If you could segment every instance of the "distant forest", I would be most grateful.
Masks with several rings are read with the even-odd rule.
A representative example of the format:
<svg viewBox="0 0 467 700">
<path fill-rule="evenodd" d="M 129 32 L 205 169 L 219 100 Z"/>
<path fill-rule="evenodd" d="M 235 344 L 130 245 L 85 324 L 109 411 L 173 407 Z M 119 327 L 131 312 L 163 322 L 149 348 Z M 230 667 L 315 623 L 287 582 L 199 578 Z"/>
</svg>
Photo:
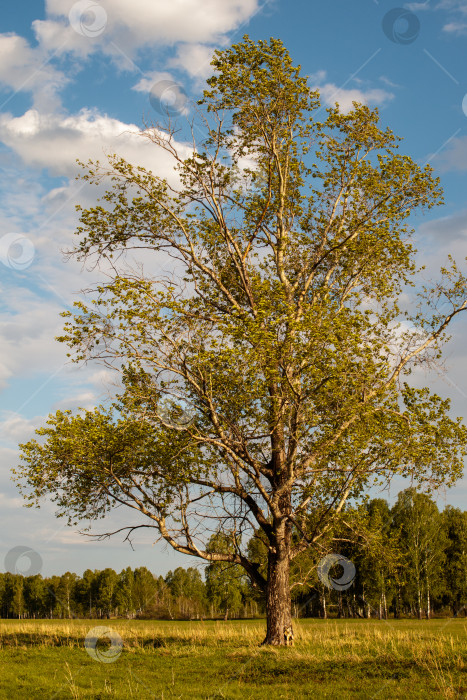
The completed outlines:
<svg viewBox="0 0 467 700">
<path fill-rule="evenodd" d="M 448 505 L 441 513 L 431 497 L 409 488 L 401 492 L 392 508 L 384 499 L 374 499 L 357 509 L 348 508 L 342 514 L 338 528 L 319 541 L 293 562 L 291 580 L 293 613 L 295 617 L 421 617 L 467 615 L 467 512 Z M 253 587 L 240 567 L 214 562 L 205 567 L 203 573 L 197 568 L 178 568 L 164 577 L 155 575 L 146 568 L 127 568 L 118 573 L 109 568 L 99 571 L 86 570 L 81 577 L 69 571 L 61 576 L 25 576 L 9 573 L 0 574 L 0 616 L 4 618 L 106 618 L 114 617 L 166 619 L 245 618 L 263 615 L 265 607 L 262 593 Z M 258 534 L 248 542 L 249 552 L 264 570 L 267 565 L 267 546 Z M 319 565 L 329 553 L 337 553 L 351 563 L 347 569 L 337 564 L 327 572 L 327 577 L 319 574 Z M 213 547 L 234 547 L 236 538 L 225 533 L 216 533 L 211 538 Z M 309 530 L 313 532 L 313 516 Z"/>
</svg>

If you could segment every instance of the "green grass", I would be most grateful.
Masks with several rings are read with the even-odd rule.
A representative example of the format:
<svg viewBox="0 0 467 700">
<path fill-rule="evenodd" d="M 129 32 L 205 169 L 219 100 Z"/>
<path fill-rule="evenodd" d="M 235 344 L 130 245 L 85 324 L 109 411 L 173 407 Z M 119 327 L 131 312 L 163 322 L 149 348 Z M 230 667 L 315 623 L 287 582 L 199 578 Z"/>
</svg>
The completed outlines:
<svg viewBox="0 0 467 700">
<path fill-rule="evenodd" d="M 296 643 L 293 648 L 268 648 L 259 646 L 264 634 L 264 621 L 199 622 L 131 621 L 4 621 L 0 622 L 0 698 L 100 698 L 215 699 L 262 700 L 320 698 L 410 699 L 415 698 L 467 698 L 467 620 L 400 621 L 354 620 L 302 620 L 295 622 Z M 121 655 L 113 663 L 102 663 L 90 657 L 84 647 L 84 637 L 94 626 L 110 626 L 121 636 L 124 644 Z"/>
</svg>

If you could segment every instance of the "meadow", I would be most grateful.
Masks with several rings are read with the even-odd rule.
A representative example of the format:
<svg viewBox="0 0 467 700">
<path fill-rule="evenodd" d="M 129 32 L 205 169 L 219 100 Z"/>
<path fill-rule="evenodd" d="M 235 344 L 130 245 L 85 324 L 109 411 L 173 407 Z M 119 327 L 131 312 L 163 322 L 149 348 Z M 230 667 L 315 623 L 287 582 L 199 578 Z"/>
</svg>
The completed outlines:
<svg viewBox="0 0 467 700">
<path fill-rule="evenodd" d="M 379 698 L 467 698 L 467 622 L 466 618 L 453 620 L 326 620 L 304 619 L 295 622 L 295 646 L 286 648 L 268 648 L 259 646 L 264 634 L 264 620 L 213 621 L 57 620 L 0 620 L 0 698 L 47 698 L 51 700 L 93 698 L 221 699 L 264 700 L 314 698 Z M 106 661 L 95 660 L 86 650 L 84 640 L 93 627 L 109 627 L 122 639 L 123 647 L 110 647 L 104 638 L 98 643 L 95 651 Z M 112 662 L 104 655 L 113 651 L 116 656 Z"/>
</svg>

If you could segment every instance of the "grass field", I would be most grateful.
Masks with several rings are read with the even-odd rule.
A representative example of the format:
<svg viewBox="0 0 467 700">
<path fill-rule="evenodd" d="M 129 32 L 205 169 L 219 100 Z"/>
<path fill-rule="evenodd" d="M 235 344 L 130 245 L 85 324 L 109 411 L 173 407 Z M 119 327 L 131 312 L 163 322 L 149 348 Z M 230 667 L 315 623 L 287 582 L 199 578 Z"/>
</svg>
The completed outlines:
<svg viewBox="0 0 467 700">
<path fill-rule="evenodd" d="M 272 649 L 259 646 L 264 634 L 264 621 L 199 622 L 63 620 L 43 621 L 0 620 L 1 698 L 46 698 L 59 700 L 66 698 L 99 698 L 216 699 L 225 698 L 265 700 L 311 698 L 376 698 L 380 700 L 396 698 L 467 698 L 467 623 L 466 619 L 449 621 L 303 620 L 295 622 L 296 643 L 293 648 Z M 109 627 L 122 637 L 123 648 L 114 647 L 117 659 L 103 662 L 91 657 L 85 649 L 84 640 L 89 631 L 95 627 Z M 108 649 L 103 640 L 97 644 L 97 654 Z"/>
</svg>

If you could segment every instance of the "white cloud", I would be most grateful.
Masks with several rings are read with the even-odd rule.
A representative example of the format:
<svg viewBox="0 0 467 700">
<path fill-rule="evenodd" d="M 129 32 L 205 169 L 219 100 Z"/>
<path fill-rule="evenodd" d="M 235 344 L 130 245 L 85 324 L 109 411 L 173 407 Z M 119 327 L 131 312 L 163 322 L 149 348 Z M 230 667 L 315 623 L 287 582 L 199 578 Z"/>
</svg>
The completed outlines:
<svg viewBox="0 0 467 700">
<path fill-rule="evenodd" d="M 403 6 L 407 9 L 415 13 L 432 9 L 430 6 L 430 0 L 426 0 L 423 2 L 419 2 L 407 3 Z"/>
<path fill-rule="evenodd" d="M 402 86 L 396 83 L 395 83 L 385 76 L 383 75 L 379 77 L 379 80 L 385 84 L 386 85 L 393 88 L 399 88 Z"/>
<path fill-rule="evenodd" d="M 30 419 L 26 419 L 22 415 L 9 411 L 5 411 L 3 414 L 3 420 L 0 421 L 0 438 L 5 441 L 12 442 L 16 444 L 29 439 L 38 425 L 44 423 L 44 418 L 41 416 Z"/>
<path fill-rule="evenodd" d="M 171 74 L 167 72 L 156 71 L 147 74 L 138 81 L 132 88 L 136 92 L 146 93 L 154 113 L 158 115 L 158 119 L 164 120 L 167 115 L 166 109 L 169 114 L 176 117 L 185 116 L 189 115 L 189 99 L 181 83 L 173 78 Z"/>
<path fill-rule="evenodd" d="M 45 20 L 36 20 L 31 23 L 38 43 L 46 51 L 59 57 L 67 53 L 72 53 L 76 56 L 84 59 L 99 47 L 86 37 L 79 34 L 67 23 L 59 22 L 47 19 Z"/>
<path fill-rule="evenodd" d="M 140 70 L 133 60 L 140 49 L 152 47 L 152 51 L 180 43 L 168 66 L 185 70 L 192 77 L 203 79 L 211 72 L 210 63 L 214 44 L 225 44 L 227 34 L 248 21 L 258 10 L 258 0 L 188 0 L 173 0 L 169 3 L 164 0 L 113 0 L 107 3 L 90 0 L 79 0 L 73 4 L 70 0 L 46 0 L 46 19 L 33 21 L 32 26 L 39 46 L 32 48 L 25 38 L 14 34 L 0 34 L 0 83 L 16 92 L 32 92 L 33 106 L 43 112 L 54 112 L 60 105 L 58 94 L 80 68 L 84 60 L 92 54 L 100 51 L 109 56 L 121 68 L 132 71 Z M 67 75 L 53 65 L 67 54 L 72 54 L 76 59 L 72 67 L 67 67 Z M 86 36 L 86 26 L 92 26 L 93 15 L 96 11 L 100 19 L 99 31 Z"/>
<path fill-rule="evenodd" d="M 70 247 L 77 221 L 74 205 L 79 201 L 84 207 L 95 205 L 96 188 L 72 180 L 47 192 L 38 185 L 32 186 L 28 171 L 24 167 L 19 178 L 14 170 L 1 175 L 1 186 L 4 191 L 3 208 L 0 212 L 0 237 L 11 231 L 23 232 L 32 242 L 37 253 L 31 265 L 21 277 L 0 265 L 0 292 L 4 308 L 0 315 L 0 390 L 8 386 L 15 377 L 32 378 L 31 395 L 39 396 L 61 384 L 52 411 L 62 407 L 93 406 L 109 397 L 103 383 L 110 376 L 95 369 L 66 364 L 67 348 L 54 340 L 64 329 L 60 312 L 79 296 L 77 291 L 102 279 L 102 269 L 88 271 L 75 261 L 64 263 L 60 251 Z M 105 160 L 104 152 L 117 152 L 128 160 L 143 165 L 160 175 L 172 174 L 173 162 L 169 156 L 141 136 L 138 128 L 96 113 L 84 112 L 74 116 L 43 115 L 31 110 L 17 119 L 4 115 L 0 119 L 0 137 L 29 168 L 47 168 L 52 174 L 70 177 L 77 172 L 76 157 Z M 165 265 L 172 267 L 164 254 L 142 255 L 146 272 L 156 274 Z M 192 152 L 182 144 L 177 144 L 183 156 Z M 21 424 L 14 422 L 6 426 L 12 430 Z M 20 410 L 21 399 L 11 409 Z"/>
<path fill-rule="evenodd" d="M 450 268 L 449 255 L 456 261 L 460 270 L 466 275 L 467 229 L 467 209 L 450 215 L 440 217 L 427 222 L 423 222 L 417 229 L 416 236 L 416 245 L 418 249 L 417 264 L 425 266 L 424 278 L 430 288 L 433 282 L 441 278 L 440 267 Z M 463 315 L 460 326 L 456 325 L 459 321 L 453 324 L 456 328 L 456 337 L 460 336 L 462 341 L 458 351 L 464 356 L 467 345 L 467 330 L 465 324 L 467 314 Z M 460 377 L 465 374 L 465 357 L 457 368 Z M 463 406 L 464 414 L 467 407 Z"/>
<path fill-rule="evenodd" d="M 2 510 L 6 509 L 10 510 L 11 509 L 15 510 L 22 507 L 24 504 L 24 500 L 19 497 L 13 497 L 6 494 L 0 492 L 0 507 Z"/>
<path fill-rule="evenodd" d="M 345 113 L 349 111 L 353 108 L 353 102 L 375 105 L 375 106 L 382 105 L 393 99 L 394 95 L 382 89 L 372 89 L 365 91 L 354 89 L 344 89 L 337 87 L 335 84 L 329 83 L 319 87 L 320 93 L 322 97 L 327 105 L 333 105 L 337 102 L 339 104 L 341 111 Z"/>
<path fill-rule="evenodd" d="M 467 13 L 467 2 L 464 0 L 441 0 L 440 2 L 434 3 L 429 0 L 422 2 L 411 2 L 404 5 L 405 8 L 417 14 L 424 11 L 445 11 L 448 16 L 448 20 L 442 25 L 442 31 L 452 35 L 462 35 L 467 33 L 467 23 L 465 20 Z"/>
<path fill-rule="evenodd" d="M 0 34 L 0 83 L 16 92 L 21 91 L 32 92 L 35 106 L 49 111 L 56 108 L 59 104 L 57 93 L 68 81 L 64 74 L 52 67 L 47 61 L 47 53 L 41 48 L 31 48 L 25 39 L 15 34 Z M 3 104 L 10 100 L 7 96 Z"/>
<path fill-rule="evenodd" d="M 418 234 L 422 236 L 427 236 L 441 247 L 449 246 L 453 243 L 461 240 L 464 246 L 467 241 L 467 209 L 455 214 L 439 218 L 426 223 L 421 224 L 418 229 Z"/>
<path fill-rule="evenodd" d="M 40 369 L 44 373 L 51 375 L 59 371 L 66 360 L 66 351 L 54 339 L 64 325 L 59 315 L 61 308 L 55 304 L 46 303 L 31 292 L 16 285 L 13 293 L 4 282 L 0 285 L 0 293 L 3 299 L 8 301 L 8 310 L 3 312 L 0 318 L 0 388 L 3 388 L 11 377 L 16 376 L 29 377 Z"/>
<path fill-rule="evenodd" d="M 258 10 L 258 0 L 171 0 L 134 0 L 130 3 L 126 0 L 113 0 L 106 2 L 78 2 L 73 4 L 68 0 L 46 0 L 47 21 L 35 21 L 35 30 L 43 45 L 50 49 L 57 50 L 61 39 L 69 29 L 71 7 L 76 8 L 71 18 L 76 36 L 62 47 L 62 51 L 90 52 L 99 48 L 107 53 L 118 56 L 119 50 L 133 54 L 140 48 L 150 45 L 172 45 L 177 42 L 198 43 L 219 42 L 226 33 L 237 28 L 248 20 Z M 91 31 L 94 24 L 96 31 Z"/>
<path fill-rule="evenodd" d="M 448 147 L 435 157 L 439 166 L 442 171 L 452 171 L 467 172 L 467 135 L 450 140 Z"/>
<path fill-rule="evenodd" d="M 443 25 L 443 31 L 452 35 L 462 35 L 467 33 L 467 24 L 466 20 L 467 12 L 467 2 L 464 0 L 444 0 L 437 5 L 436 5 L 434 9 L 447 10 L 449 18 L 452 18 Z"/>
<path fill-rule="evenodd" d="M 467 33 L 467 23 L 461 21 L 457 22 L 454 21 L 446 23 L 443 27 L 443 31 L 452 34 L 456 34 L 461 35 Z"/>
<path fill-rule="evenodd" d="M 360 89 L 356 88 L 342 88 L 330 82 L 325 82 L 327 77 L 326 72 L 321 70 L 314 74 L 309 76 L 312 89 L 319 90 L 321 97 L 323 103 L 328 106 L 333 106 L 338 103 L 342 112 L 346 113 L 353 108 L 353 101 L 376 106 L 383 105 L 394 98 L 394 94 L 379 88 Z"/>
<path fill-rule="evenodd" d="M 168 65 L 181 68 L 192 77 L 203 81 L 211 75 L 212 71 L 211 61 L 213 56 L 214 48 L 200 44 L 183 44 L 177 47 L 177 56 L 170 61 Z"/>
<path fill-rule="evenodd" d="M 175 178 L 173 167 L 173 158 L 141 136 L 141 131 L 135 124 L 127 124 L 94 111 L 85 109 L 76 115 L 64 116 L 53 114 L 42 114 L 35 110 L 30 110 L 20 117 L 14 118 L 9 115 L 0 115 L 0 139 L 18 155 L 27 166 L 46 169 L 53 175 L 75 176 L 78 171 L 77 158 L 85 162 L 89 159 L 105 161 L 107 154 L 116 153 L 128 161 L 142 166 L 158 175 Z M 190 154 L 190 148 L 182 144 L 176 144 L 183 158 Z"/>
<path fill-rule="evenodd" d="M 74 411 L 79 408 L 83 408 L 86 410 L 92 410 L 97 405 L 98 401 L 96 394 L 92 391 L 81 391 L 75 395 L 69 396 L 53 405 L 51 409 L 52 413 L 58 410 L 70 410 Z"/>
<path fill-rule="evenodd" d="M 435 9 L 443 9 L 459 11 L 460 13 L 467 14 L 467 4 L 466 0 L 441 0 L 435 7 Z"/>
<path fill-rule="evenodd" d="M 154 72 L 146 73 L 132 88 L 133 91 L 149 94 L 155 83 L 163 81 L 173 81 L 174 79 L 171 73 L 164 71 L 152 71 Z"/>
</svg>

